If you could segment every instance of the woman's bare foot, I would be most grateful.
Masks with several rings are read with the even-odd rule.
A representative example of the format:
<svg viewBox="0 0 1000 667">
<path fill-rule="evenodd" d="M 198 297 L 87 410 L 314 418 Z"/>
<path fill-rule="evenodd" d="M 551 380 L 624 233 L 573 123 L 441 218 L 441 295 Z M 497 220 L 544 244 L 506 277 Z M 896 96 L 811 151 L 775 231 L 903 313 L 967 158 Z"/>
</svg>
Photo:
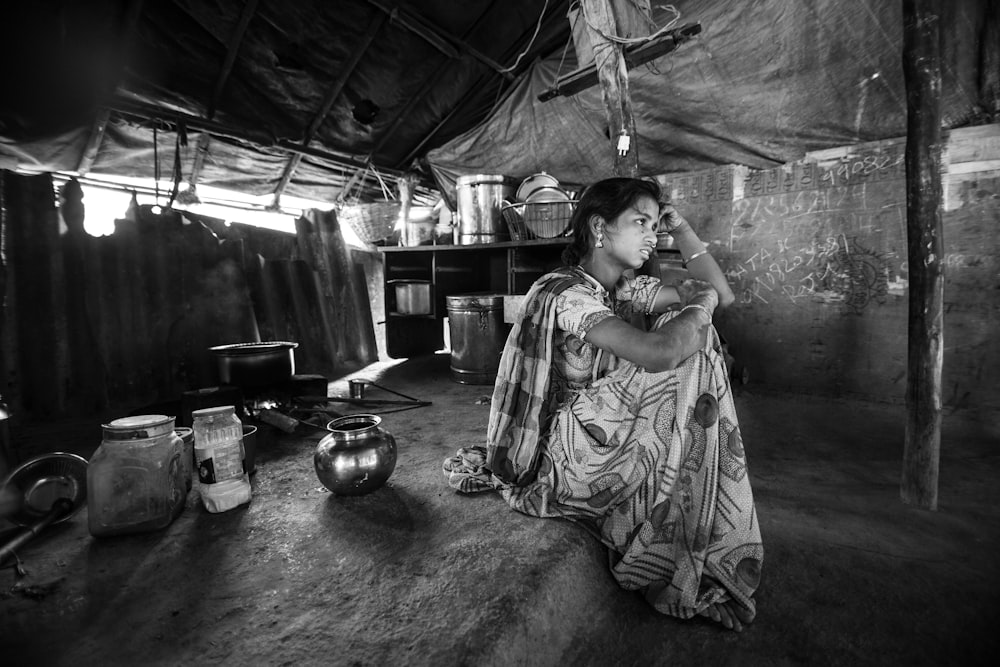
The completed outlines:
<svg viewBox="0 0 1000 667">
<path fill-rule="evenodd" d="M 738 632 L 742 632 L 744 626 L 750 624 L 754 620 L 755 614 L 750 610 L 731 600 L 720 602 L 712 604 L 699 614 L 721 624 L 728 629 Z"/>
</svg>

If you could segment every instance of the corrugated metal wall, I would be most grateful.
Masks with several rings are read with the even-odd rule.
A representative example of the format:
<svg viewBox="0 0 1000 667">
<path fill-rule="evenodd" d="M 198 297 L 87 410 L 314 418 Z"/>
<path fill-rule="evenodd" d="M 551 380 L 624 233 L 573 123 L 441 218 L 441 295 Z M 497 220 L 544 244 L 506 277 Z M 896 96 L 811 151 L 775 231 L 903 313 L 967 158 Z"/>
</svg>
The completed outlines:
<svg viewBox="0 0 1000 667">
<path fill-rule="evenodd" d="M 114 235 L 96 238 L 83 232 L 82 216 L 71 190 L 56 210 L 51 179 L 47 176 L 26 177 L 5 173 L 2 182 L 6 280 L 6 320 L 2 322 L 4 394 L 21 417 L 117 413 L 154 403 L 175 400 L 184 391 L 216 384 L 214 360 L 206 348 L 217 344 L 262 340 L 290 340 L 300 343 L 296 353 L 297 372 L 333 377 L 378 359 L 364 277 L 352 261 L 333 213 L 313 213 L 298 221 L 296 236 L 173 212 L 159 216 L 141 208 L 132 219 L 118 220 Z"/>
</svg>

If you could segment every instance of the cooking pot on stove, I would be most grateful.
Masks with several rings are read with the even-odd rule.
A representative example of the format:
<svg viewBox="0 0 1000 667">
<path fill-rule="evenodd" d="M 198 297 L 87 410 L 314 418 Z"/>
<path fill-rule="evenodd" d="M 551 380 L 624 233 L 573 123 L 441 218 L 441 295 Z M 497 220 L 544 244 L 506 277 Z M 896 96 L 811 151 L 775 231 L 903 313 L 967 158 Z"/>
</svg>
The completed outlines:
<svg viewBox="0 0 1000 667">
<path fill-rule="evenodd" d="M 260 388 L 288 381 L 295 372 L 294 349 L 298 347 L 298 343 L 283 341 L 269 341 L 228 344 L 208 348 L 216 358 L 219 383 L 233 385 L 243 388 Z"/>
</svg>

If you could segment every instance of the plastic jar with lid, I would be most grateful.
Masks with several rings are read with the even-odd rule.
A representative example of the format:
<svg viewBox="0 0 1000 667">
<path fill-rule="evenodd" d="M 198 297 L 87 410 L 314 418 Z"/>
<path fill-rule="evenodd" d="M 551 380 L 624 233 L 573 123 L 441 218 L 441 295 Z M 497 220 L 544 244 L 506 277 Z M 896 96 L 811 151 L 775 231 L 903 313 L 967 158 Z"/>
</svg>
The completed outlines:
<svg viewBox="0 0 1000 667">
<path fill-rule="evenodd" d="M 175 418 L 163 415 L 143 415 L 118 419 L 103 426 L 103 441 L 89 461 L 87 469 L 88 525 L 92 535 L 99 537 L 152 531 L 167 527 L 183 510 L 187 493 L 183 461 L 183 442 L 173 431 Z"/>
<path fill-rule="evenodd" d="M 227 511 L 250 501 L 252 495 L 248 472 L 246 468 L 242 424 L 231 405 L 193 410 L 194 450 L 201 498 L 206 510 L 215 513 Z"/>
</svg>

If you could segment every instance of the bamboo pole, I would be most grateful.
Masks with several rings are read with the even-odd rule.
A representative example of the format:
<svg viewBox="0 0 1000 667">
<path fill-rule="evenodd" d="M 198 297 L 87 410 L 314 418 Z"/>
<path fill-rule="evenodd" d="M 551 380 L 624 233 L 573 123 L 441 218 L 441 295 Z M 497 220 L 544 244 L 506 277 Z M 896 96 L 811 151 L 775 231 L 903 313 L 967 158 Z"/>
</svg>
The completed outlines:
<svg viewBox="0 0 1000 667">
<path fill-rule="evenodd" d="M 908 371 L 906 394 L 906 428 L 901 487 L 902 502 L 933 510 L 937 509 L 940 444 L 943 349 L 943 308 L 944 286 L 941 162 L 940 98 L 941 88 L 939 29 L 940 7 L 939 0 L 903 0 L 903 66 L 907 95 L 907 140 L 905 152 L 907 219 L 907 241 L 909 276 Z"/>
</svg>

